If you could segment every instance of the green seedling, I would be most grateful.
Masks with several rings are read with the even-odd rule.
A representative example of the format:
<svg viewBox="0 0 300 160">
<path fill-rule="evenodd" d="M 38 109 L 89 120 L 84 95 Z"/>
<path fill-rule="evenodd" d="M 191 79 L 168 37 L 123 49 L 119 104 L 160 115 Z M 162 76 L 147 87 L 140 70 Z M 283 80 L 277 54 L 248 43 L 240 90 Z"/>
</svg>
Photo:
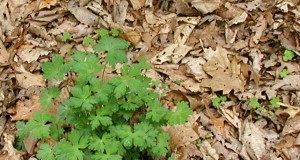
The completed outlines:
<svg viewBox="0 0 300 160">
<path fill-rule="evenodd" d="M 283 57 L 283 61 L 288 62 L 286 61 L 291 61 L 294 57 L 295 55 L 293 51 L 289 50 L 285 50 L 284 53 Z"/>
<path fill-rule="evenodd" d="M 287 69 L 284 69 L 280 71 L 280 76 L 281 78 L 285 78 L 289 73 Z"/>
<path fill-rule="evenodd" d="M 249 104 L 253 109 L 257 109 L 261 108 L 261 106 L 259 102 L 258 103 L 258 98 L 256 97 L 251 97 L 249 103 Z"/>
<path fill-rule="evenodd" d="M 276 97 L 275 97 L 270 100 L 270 104 L 276 109 L 280 107 L 281 106 L 277 103 L 280 102 L 280 98 Z"/>
<path fill-rule="evenodd" d="M 212 104 L 214 107 L 218 107 L 221 103 L 223 103 L 227 101 L 227 97 L 225 96 L 221 96 L 219 97 L 213 98 L 212 100 Z"/>
</svg>

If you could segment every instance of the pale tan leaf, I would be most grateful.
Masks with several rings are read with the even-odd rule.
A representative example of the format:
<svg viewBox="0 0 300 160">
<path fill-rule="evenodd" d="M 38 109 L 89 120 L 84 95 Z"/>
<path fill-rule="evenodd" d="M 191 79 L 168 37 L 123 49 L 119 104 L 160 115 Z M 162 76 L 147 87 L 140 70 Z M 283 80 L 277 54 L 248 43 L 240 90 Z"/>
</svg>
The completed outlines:
<svg viewBox="0 0 300 160">
<path fill-rule="evenodd" d="M 138 10 L 144 6 L 145 4 L 145 0 L 130 0 L 130 1 L 132 5 L 134 10 Z"/>
<path fill-rule="evenodd" d="M 201 86 L 211 88 L 213 92 L 214 91 L 219 91 L 223 90 L 223 93 L 226 94 L 233 90 L 236 92 L 244 91 L 244 87 L 245 83 L 244 79 L 241 73 L 240 72 L 240 66 L 235 58 L 230 62 L 228 58 L 227 59 L 227 54 L 232 54 L 225 49 L 218 47 L 217 47 L 216 51 L 214 51 L 210 48 L 211 49 L 205 49 L 204 52 L 204 57 L 208 60 L 203 66 L 203 70 L 208 74 L 212 76 L 212 78 L 210 79 L 203 79 L 200 83 Z"/>
<path fill-rule="evenodd" d="M 258 160 L 262 158 L 266 152 L 266 147 L 265 143 L 264 134 L 256 125 L 251 122 L 248 122 L 246 119 L 245 126 L 244 131 L 243 131 L 241 139 L 243 144 L 246 148 L 247 152 L 252 159 L 256 159 Z"/>
<path fill-rule="evenodd" d="M 33 74 L 28 72 L 26 73 L 16 74 L 16 78 L 18 83 L 22 88 L 26 88 L 26 89 L 32 86 L 38 86 L 45 87 L 46 85 L 45 81 L 43 77 L 43 75 L 39 74 Z"/>
<path fill-rule="evenodd" d="M 75 16 L 77 20 L 84 24 L 93 26 L 99 24 L 99 17 L 89 10 L 84 7 L 69 7 L 68 10 Z"/>
<path fill-rule="evenodd" d="M 193 7 L 194 7 L 199 11 L 204 14 L 210 13 L 214 11 L 220 7 L 222 3 L 220 0 L 193 0 L 191 3 Z"/>
<path fill-rule="evenodd" d="M 39 5 L 39 10 L 43 9 L 44 8 L 51 8 L 49 7 L 53 6 L 57 4 L 57 0 L 42 0 Z"/>
<path fill-rule="evenodd" d="M 51 52 L 42 48 L 31 48 L 29 45 L 28 47 L 24 46 L 23 45 L 24 49 L 20 50 L 19 51 L 17 54 L 23 62 L 27 62 L 30 63 L 34 61 L 37 61 L 40 56 L 44 56 L 49 54 Z"/>
<path fill-rule="evenodd" d="M 295 115 L 293 118 L 289 118 L 286 122 L 282 131 L 282 134 L 285 135 L 293 133 L 297 132 L 296 133 L 300 131 L 300 114 Z"/>
<path fill-rule="evenodd" d="M 267 26 L 267 24 L 266 20 L 263 15 L 261 15 L 257 18 L 256 22 L 258 23 L 254 26 L 253 25 L 252 31 L 255 32 L 254 37 L 253 35 L 252 39 L 255 44 L 257 44 L 262 36 L 263 33 Z"/>
</svg>

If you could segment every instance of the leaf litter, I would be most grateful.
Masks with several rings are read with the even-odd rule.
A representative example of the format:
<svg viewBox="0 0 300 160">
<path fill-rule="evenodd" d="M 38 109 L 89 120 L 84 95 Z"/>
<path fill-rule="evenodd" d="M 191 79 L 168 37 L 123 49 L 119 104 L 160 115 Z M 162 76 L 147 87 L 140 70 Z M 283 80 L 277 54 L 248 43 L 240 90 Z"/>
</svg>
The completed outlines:
<svg viewBox="0 0 300 160">
<path fill-rule="evenodd" d="M 1 150 L 0 159 L 17 159 L 35 156 L 36 140 L 26 139 L 27 153 L 19 151 L 14 147 L 15 139 L 15 120 L 30 120 L 34 110 L 41 110 L 39 102 L 40 90 L 45 87 L 56 85 L 64 86 L 64 94 L 62 98 L 68 97 L 68 87 L 72 84 L 62 81 L 53 81 L 46 84 L 42 76 L 41 64 L 57 54 L 68 59 L 68 50 L 75 48 L 83 50 L 92 50 L 81 45 L 82 40 L 88 35 L 95 36 L 95 30 L 99 28 L 115 28 L 121 30 L 121 37 L 131 42 L 133 47 L 127 55 L 133 63 L 140 57 L 145 56 L 153 65 L 153 70 L 145 74 L 150 77 L 166 84 L 170 88 L 156 87 L 159 93 L 166 96 L 161 98 L 163 103 L 166 107 L 172 108 L 177 101 L 184 100 L 188 101 L 195 112 L 187 124 L 178 126 L 168 126 L 167 130 L 172 136 L 170 155 L 178 159 L 299 159 L 300 151 L 300 117 L 299 55 L 300 51 L 300 14 L 299 1 L 266 1 L 256 0 L 252 1 L 188 0 L 175 0 L 163 1 L 141 0 L 91 1 L 87 0 L 71 1 L 44 0 L 38 1 L 11 1 L 5 0 L 0 3 L 0 71 L 1 139 Z M 228 101 L 215 108 L 211 104 L 212 97 L 226 96 Z M 256 110 L 251 109 L 249 102 L 250 97 L 256 97 L 262 107 Z M 59 40 L 66 31 L 72 35 L 73 39 L 65 44 Z M 268 100 L 275 97 L 280 98 L 279 108 L 273 109 Z M 296 55 L 288 61 L 283 60 L 284 50 L 291 50 Z M 282 69 L 287 69 L 289 74 L 282 79 L 279 75 Z M 108 68 L 105 76 L 109 77 L 114 74 L 113 69 Z"/>
</svg>

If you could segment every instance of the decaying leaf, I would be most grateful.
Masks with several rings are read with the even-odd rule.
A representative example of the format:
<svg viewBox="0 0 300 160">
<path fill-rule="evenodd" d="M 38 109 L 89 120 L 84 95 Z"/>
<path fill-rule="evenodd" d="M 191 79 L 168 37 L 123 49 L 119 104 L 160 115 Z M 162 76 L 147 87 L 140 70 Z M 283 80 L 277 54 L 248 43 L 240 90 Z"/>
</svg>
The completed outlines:
<svg viewBox="0 0 300 160">
<path fill-rule="evenodd" d="M 284 78 L 285 79 L 280 80 L 276 80 L 274 85 L 273 85 L 272 89 L 275 90 L 280 88 L 284 90 L 300 90 L 300 83 L 299 85 L 300 79 L 300 75 L 289 75 Z"/>
<path fill-rule="evenodd" d="M 210 48 L 204 50 L 204 57 L 208 60 L 203 66 L 203 70 L 213 78 L 209 79 L 203 79 L 200 83 L 201 86 L 210 88 L 214 91 L 219 91 L 223 90 L 223 93 L 226 94 L 230 92 L 232 90 L 234 90 L 234 92 L 239 92 L 244 91 L 244 87 L 245 83 L 244 79 L 240 71 L 240 64 L 238 64 L 237 60 L 233 59 L 231 63 L 227 56 L 227 55 L 232 53 L 227 51 L 227 50 L 223 48 L 217 47 L 218 48 L 214 51 Z"/>
<path fill-rule="evenodd" d="M 84 24 L 89 25 L 93 25 L 91 26 L 99 24 L 99 17 L 89 10 L 84 7 L 70 7 L 68 8 L 71 13 L 75 16 L 77 20 Z"/>
<path fill-rule="evenodd" d="M 38 86 L 45 87 L 46 85 L 45 81 L 43 77 L 43 75 L 39 74 L 33 74 L 29 72 L 25 72 L 27 73 L 16 74 L 16 78 L 18 83 L 22 88 L 26 88 L 26 89 L 32 86 Z"/>
<path fill-rule="evenodd" d="M 282 131 L 283 136 L 284 135 L 292 133 L 299 133 L 300 131 L 300 114 L 298 114 L 293 117 L 288 119 L 286 122 Z"/>
<path fill-rule="evenodd" d="M 204 14 L 210 13 L 214 11 L 220 7 L 222 3 L 220 0 L 193 0 L 191 3 L 193 7 L 194 7 L 199 11 Z"/>
<path fill-rule="evenodd" d="M 137 10 L 141 8 L 145 5 L 145 0 L 130 0 L 131 3 L 133 7 L 133 9 Z"/>
<path fill-rule="evenodd" d="M 22 46 L 22 48 L 17 54 L 23 62 L 27 62 L 30 63 L 34 61 L 37 61 L 40 56 L 44 56 L 49 54 L 51 52 L 42 48 L 33 48 L 33 46 Z"/>
<path fill-rule="evenodd" d="M 245 126 L 241 139 L 243 144 L 246 148 L 247 152 L 251 158 L 252 159 L 256 159 L 258 160 L 262 158 L 266 152 L 266 147 L 265 143 L 264 134 L 256 125 L 251 122 L 246 121 L 244 125 Z"/>
<path fill-rule="evenodd" d="M 12 116 L 12 120 L 14 121 L 21 120 L 29 120 L 31 119 L 34 112 L 42 109 L 38 101 L 39 97 L 36 95 L 32 95 L 29 100 L 21 101 L 22 100 L 17 101 L 16 106 L 16 114 Z"/>
<path fill-rule="evenodd" d="M 39 5 L 39 10 L 43 9 L 44 8 L 51 8 L 49 7 L 53 6 L 57 4 L 57 0 L 42 0 Z"/>
</svg>

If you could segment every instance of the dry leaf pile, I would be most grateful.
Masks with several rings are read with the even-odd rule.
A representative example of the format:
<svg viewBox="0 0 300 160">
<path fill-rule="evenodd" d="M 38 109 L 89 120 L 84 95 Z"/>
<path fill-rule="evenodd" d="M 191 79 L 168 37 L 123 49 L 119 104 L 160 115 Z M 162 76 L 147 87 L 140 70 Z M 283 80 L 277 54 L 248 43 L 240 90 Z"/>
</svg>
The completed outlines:
<svg viewBox="0 0 300 160">
<path fill-rule="evenodd" d="M 247 160 L 272 159 L 284 160 L 289 159 L 295 160 L 300 159 L 300 57 L 300 0 L 276 0 L 272 1 L 262 0 L 245 1 L 241 0 L 100 0 L 72 0 L 68 1 L 46 0 L 33 1 L 29 0 L 1 0 L 0 5 L 0 95 L 1 115 L 0 119 L 1 151 L 0 159 L 18 159 L 29 156 L 34 157 L 34 147 L 36 143 L 32 140 L 27 143 L 27 153 L 20 152 L 14 148 L 16 130 L 13 123 L 17 120 L 29 120 L 33 112 L 41 109 L 37 100 L 41 89 L 49 85 L 58 84 L 65 89 L 60 98 L 68 97 L 68 83 L 54 82 L 45 82 L 42 76 L 41 63 L 46 61 L 54 55 L 59 54 L 68 58 L 67 52 L 71 49 L 86 50 L 91 50 L 80 43 L 87 34 L 94 35 L 94 31 L 99 28 L 115 28 L 121 31 L 121 37 L 131 42 L 133 48 L 128 54 L 129 61 L 134 62 L 140 57 L 145 56 L 154 68 L 145 74 L 168 85 L 157 89 L 164 96 L 161 101 L 171 109 L 177 101 L 184 100 L 189 101 L 194 113 L 187 124 L 178 126 L 168 126 L 164 129 L 172 135 L 170 155 L 179 159 L 243 159 Z M 229 100 L 216 108 L 212 107 L 211 102 L 212 98 L 225 94 Z M 258 110 L 250 109 L 249 100 L 252 96 L 260 99 L 262 107 Z M 291 50 L 297 55 L 292 61 L 286 62 L 281 59 L 285 49 Z M 269 104 L 269 100 L 275 97 L 281 98 L 280 108 L 275 109 Z M 60 42 L 60 36 L 67 32 L 73 35 L 73 40 L 67 43 Z M 288 69 L 289 75 L 284 78 L 280 78 L 279 73 L 284 68 Z"/>
</svg>

